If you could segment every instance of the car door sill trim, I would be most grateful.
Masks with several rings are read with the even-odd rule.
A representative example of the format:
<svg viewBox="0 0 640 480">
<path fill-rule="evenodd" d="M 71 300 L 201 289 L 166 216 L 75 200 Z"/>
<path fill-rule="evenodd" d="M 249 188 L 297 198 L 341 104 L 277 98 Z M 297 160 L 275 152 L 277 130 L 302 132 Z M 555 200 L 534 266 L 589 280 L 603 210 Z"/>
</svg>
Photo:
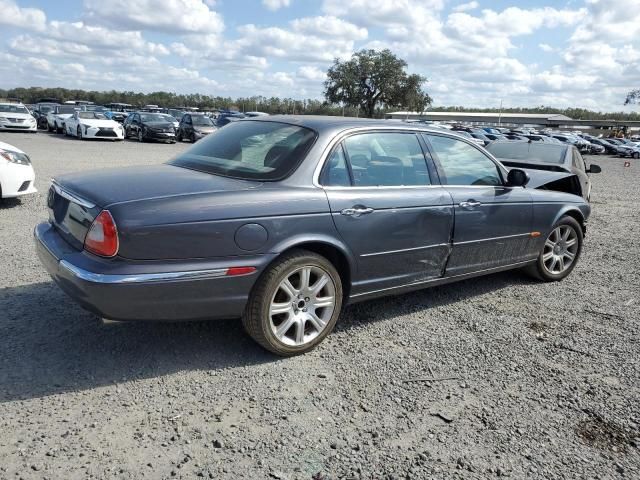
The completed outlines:
<svg viewBox="0 0 640 480">
<path fill-rule="evenodd" d="M 499 240 L 515 238 L 524 237 L 531 237 L 531 231 L 526 233 L 503 236 L 474 240 L 458 242 L 454 242 L 454 247 L 457 245 L 462 245 L 482 242 Z"/>
</svg>

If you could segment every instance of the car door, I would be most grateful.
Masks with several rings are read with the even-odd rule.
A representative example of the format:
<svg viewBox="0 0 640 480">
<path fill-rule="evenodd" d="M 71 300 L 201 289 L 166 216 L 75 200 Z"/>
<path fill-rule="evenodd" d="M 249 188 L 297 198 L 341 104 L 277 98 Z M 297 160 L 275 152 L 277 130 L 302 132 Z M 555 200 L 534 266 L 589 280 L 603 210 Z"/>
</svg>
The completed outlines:
<svg viewBox="0 0 640 480">
<path fill-rule="evenodd" d="M 531 230 L 533 212 L 532 199 L 526 188 L 505 186 L 504 170 L 481 149 L 463 140 L 430 132 L 424 136 L 428 143 L 442 183 L 452 196 L 454 205 L 454 222 L 452 251 L 446 266 L 446 276 L 452 276 L 519 263 L 535 257 L 535 246 Z"/>
<path fill-rule="evenodd" d="M 453 217 L 452 195 L 438 184 L 434 167 L 426 162 L 423 145 L 417 134 L 403 131 L 377 131 L 350 135 L 335 147 L 327 160 L 320 179 L 326 193 L 337 230 L 356 258 L 357 274 L 352 280 L 352 296 L 441 277 L 449 251 Z"/>
</svg>

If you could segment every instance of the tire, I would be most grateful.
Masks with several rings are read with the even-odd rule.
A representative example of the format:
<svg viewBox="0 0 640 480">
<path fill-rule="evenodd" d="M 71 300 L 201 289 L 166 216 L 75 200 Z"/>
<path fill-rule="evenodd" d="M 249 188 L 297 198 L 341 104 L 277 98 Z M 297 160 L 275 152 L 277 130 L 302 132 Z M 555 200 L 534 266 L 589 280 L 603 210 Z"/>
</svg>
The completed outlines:
<svg viewBox="0 0 640 480">
<path fill-rule="evenodd" d="M 176 141 L 178 142 L 182 142 L 183 138 L 182 139 L 182 134 L 180 130 L 178 130 L 178 132 L 176 134 Z"/>
<path fill-rule="evenodd" d="M 82 131 L 80 126 L 78 126 L 77 131 L 77 136 L 79 140 L 83 140 L 84 139 L 82 135 Z"/>
<path fill-rule="evenodd" d="M 48 123 L 47 121 L 47 128 L 48 132 L 53 132 L 53 129 Z"/>
<path fill-rule="evenodd" d="M 190 137 L 190 141 L 191 143 L 195 143 L 196 141 L 195 133 L 192 133 Z"/>
<path fill-rule="evenodd" d="M 634 152 L 633 154 L 633 158 L 636 159 L 640 158 L 640 153 L 638 152 Z"/>
<path fill-rule="evenodd" d="M 265 349 L 277 355 L 285 357 L 306 353 L 314 348 L 333 330 L 342 309 L 343 294 L 342 281 L 334 265 L 323 256 L 304 250 L 293 250 L 274 261 L 262 274 L 252 289 L 242 320 L 246 332 Z M 272 314 L 272 305 L 278 305 L 281 312 Z M 318 292 L 313 293 L 313 288 L 321 288 Z"/>
<path fill-rule="evenodd" d="M 536 278 L 545 282 L 549 282 L 560 281 L 569 275 L 575 267 L 579 259 L 582 250 L 583 242 L 583 233 L 581 225 L 572 217 L 568 216 L 564 216 L 553 226 L 546 238 L 536 262 L 526 268 L 527 272 Z M 571 262 L 568 266 L 566 262 L 569 258 Z M 574 243 L 570 243 L 573 239 Z"/>
<path fill-rule="evenodd" d="M 139 129 L 138 131 L 138 135 L 137 137 L 139 142 L 142 143 L 144 142 L 144 134 L 142 130 L 143 129 Z"/>
<path fill-rule="evenodd" d="M 63 128 L 56 125 L 55 128 L 56 133 L 59 134 L 63 133 Z"/>
</svg>

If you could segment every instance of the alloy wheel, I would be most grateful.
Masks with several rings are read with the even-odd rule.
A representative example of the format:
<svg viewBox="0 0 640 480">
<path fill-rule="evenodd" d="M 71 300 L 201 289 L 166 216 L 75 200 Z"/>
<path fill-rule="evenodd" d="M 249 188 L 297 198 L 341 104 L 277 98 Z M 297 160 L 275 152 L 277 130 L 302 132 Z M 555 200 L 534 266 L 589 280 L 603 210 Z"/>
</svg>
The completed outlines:
<svg viewBox="0 0 640 480">
<path fill-rule="evenodd" d="M 551 232 L 545 242 L 543 253 L 542 262 L 546 271 L 553 275 L 558 275 L 569 269 L 576 257 L 579 246 L 577 233 L 571 225 L 560 225 Z"/>
<path fill-rule="evenodd" d="M 285 345 L 297 347 L 311 342 L 327 328 L 336 307 L 336 287 L 330 275 L 324 270 L 316 266 L 304 266 L 295 269 L 288 273 L 278 286 L 271 300 L 269 311 L 269 319 L 271 330 L 275 337 Z"/>
</svg>

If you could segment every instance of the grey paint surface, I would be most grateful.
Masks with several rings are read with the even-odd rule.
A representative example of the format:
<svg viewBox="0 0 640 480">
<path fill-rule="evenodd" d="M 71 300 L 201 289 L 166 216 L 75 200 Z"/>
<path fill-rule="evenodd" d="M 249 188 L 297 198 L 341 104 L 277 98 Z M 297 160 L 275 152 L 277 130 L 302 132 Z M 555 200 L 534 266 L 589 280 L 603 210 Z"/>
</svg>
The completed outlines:
<svg viewBox="0 0 640 480">
<path fill-rule="evenodd" d="M 63 176 L 55 180 L 66 191 L 95 203 L 95 209 L 84 209 L 81 223 L 59 214 L 78 207 L 56 196 L 52 213 L 53 222 L 38 226 L 36 242 L 44 265 L 61 287 L 84 306 L 105 317 L 115 319 L 168 319 L 216 318 L 241 315 L 250 290 L 261 272 L 282 252 L 300 245 L 332 249 L 345 261 L 351 301 L 523 265 L 536 257 L 541 241 L 529 235 L 536 230 L 546 235 L 555 221 L 566 211 L 586 220 L 590 207 L 580 197 L 557 192 L 505 186 L 468 187 L 439 185 L 436 177 L 430 187 L 324 188 L 317 183 L 318 168 L 331 149 L 343 136 L 365 131 L 428 132 L 428 128 L 415 125 L 357 119 L 279 116 L 249 120 L 288 122 L 316 130 L 318 138 L 296 170 L 289 177 L 277 182 L 254 182 L 231 179 L 171 166 L 140 167 Z M 59 266 L 60 259 L 88 272 L 127 275 L 250 266 L 257 268 L 254 274 L 239 277 L 114 286 L 83 282 Z M 117 257 L 107 260 L 80 250 L 80 239 L 102 207 L 111 211 L 119 231 L 120 247 Z M 343 216 L 342 209 L 364 205 L 372 211 L 362 216 Z M 478 207 L 460 207 L 460 202 L 479 201 Z M 496 162 L 504 177 L 507 170 Z M 454 134 L 447 134 L 479 148 Z"/>
</svg>

